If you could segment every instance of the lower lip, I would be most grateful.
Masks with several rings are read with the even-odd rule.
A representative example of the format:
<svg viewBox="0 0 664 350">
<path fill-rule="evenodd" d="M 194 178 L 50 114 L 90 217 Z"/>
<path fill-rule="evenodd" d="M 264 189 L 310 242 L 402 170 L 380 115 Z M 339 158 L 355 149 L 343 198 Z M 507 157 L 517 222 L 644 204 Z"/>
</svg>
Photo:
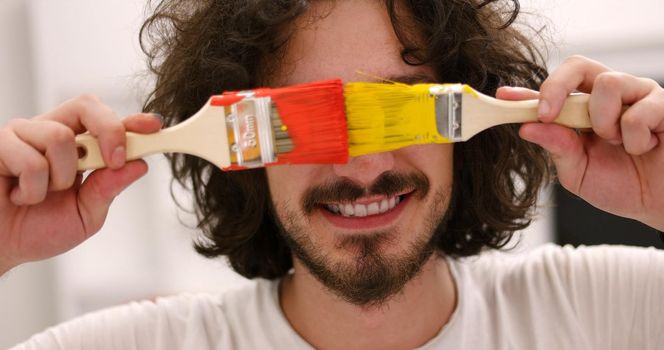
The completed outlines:
<svg viewBox="0 0 664 350">
<path fill-rule="evenodd" d="M 375 215 L 371 215 L 363 217 L 345 217 L 340 215 L 336 215 L 323 208 L 318 209 L 327 220 L 333 224 L 333 225 L 343 229 L 360 230 L 374 230 L 388 226 L 396 220 L 410 200 L 410 195 L 404 197 L 394 208 L 384 213 Z"/>
</svg>

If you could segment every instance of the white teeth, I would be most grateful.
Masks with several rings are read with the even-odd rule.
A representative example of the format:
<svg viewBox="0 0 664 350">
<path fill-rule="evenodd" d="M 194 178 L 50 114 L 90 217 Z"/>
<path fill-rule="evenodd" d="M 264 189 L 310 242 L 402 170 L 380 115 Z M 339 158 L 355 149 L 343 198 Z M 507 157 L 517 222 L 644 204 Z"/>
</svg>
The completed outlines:
<svg viewBox="0 0 664 350">
<path fill-rule="evenodd" d="M 354 210 L 354 206 L 351 204 L 346 204 L 342 206 L 341 214 L 344 216 L 352 216 L 355 214 Z"/>
<path fill-rule="evenodd" d="M 327 204 L 326 207 L 330 212 L 347 217 L 353 216 L 358 217 L 362 217 L 384 213 L 392 209 L 400 203 L 401 199 L 397 196 L 366 204 L 354 204 L 350 203 L 342 204 Z"/>
<path fill-rule="evenodd" d="M 366 205 L 360 204 L 355 204 L 354 207 L 354 212 L 355 216 L 360 217 L 368 216 L 367 215 L 367 209 Z"/>
<path fill-rule="evenodd" d="M 379 204 L 376 202 L 372 203 L 371 203 L 365 207 L 367 207 L 367 215 L 374 215 L 379 213 Z"/>
<path fill-rule="evenodd" d="M 380 205 L 379 212 L 382 213 L 386 212 L 389 208 L 389 205 L 388 200 L 384 199 L 380 202 Z"/>
<path fill-rule="evenodd" d="M 336 204 L 328 204 L 327 207 L 327 209 L 334 213 L 339 214 L 340 212 L 339 206 Z"/>
</svg>

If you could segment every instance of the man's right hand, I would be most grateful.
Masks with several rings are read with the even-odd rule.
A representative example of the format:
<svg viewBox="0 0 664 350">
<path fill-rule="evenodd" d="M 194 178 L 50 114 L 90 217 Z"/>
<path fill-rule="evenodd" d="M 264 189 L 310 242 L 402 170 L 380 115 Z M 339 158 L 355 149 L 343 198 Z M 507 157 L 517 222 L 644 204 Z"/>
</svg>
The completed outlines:
<svg viewBox="0 0 664 350">
<path fill-rule="evenodd" d="M 13 119 L 0 128 L 0 275 L 21 263 L 48 258 L 66 252 L 98 231 L 103 225 L 110 205 L 115 196 L 147 172 L 147 164 L 141 160 L 125 163 L 125 131 L 144 133 L 157 132 L 161 127 L 161 120 L 150 114 L 134 114 L 120 121 L 111 109 L 94 96 L 85 95 L 66 102 L 48 113 L 29 119 Z M 94 171 L 82 183 L 82 176 L 77 171 L 78 153 L 74 136 L 87 131 L 96 136 L 99 140 L 104 159 L 109 168 Z"/>
</svg>

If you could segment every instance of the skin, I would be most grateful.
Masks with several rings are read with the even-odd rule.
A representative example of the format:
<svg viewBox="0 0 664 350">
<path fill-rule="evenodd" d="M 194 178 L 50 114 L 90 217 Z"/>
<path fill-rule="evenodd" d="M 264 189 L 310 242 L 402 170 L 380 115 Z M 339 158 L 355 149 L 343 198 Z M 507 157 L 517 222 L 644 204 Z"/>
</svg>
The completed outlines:
<svg viewBox="0 0 664 350">
<path fill-rule="evenodd" d="M 581 56 L 572 56 L 562 63 L 542 85 L 539 93 L 534 91 L 504 88 L 497 92 L 498 98 L 511 99 L 540 98 L 539 118 L 546 124 L 528 124 L 521 127 L 520 134 L 522 138 L 540 145 L 550 153 L 555 165 L 560 183 L 567 189 L 598 208 L 616 215 L 638 220 L 660 231 L 664 231 L 664 182 L 660 179 L 664 166 L 664 90 L 654 80 L 612 71 L 600 63 Z M 590 93 L 589 112 L 593 128 L 592 133 L 578 133 L 558 125 L 548 124 L 560 113 L 565 97 L 575 90 Z M 630 106 L 623 112 L 623 105 Z"/>
<path fill-rule="evenodd" d="M 147 165 L 142 160 L 124 164 L 124 131 L 147 133 L 158 131 L 161 127 L 160 119 L 148 114 L 134 114 L 121 121 L 111 109 L 93 95 L 83 95 L 67 101 L 51 111 L 28 120 L 24 119 L 11 120 L 0 129 L 0 216 L 3 228 L 0 232 L 0 274 L 22 263 L 44 259 L 66 252 L 94 234 L 101 228 L 113 198 L 128 186 L 147 172 Z M 77 156 L 74 136 L 87 130 L 98 136 L 105 162 L 111 167 L 93 172 L 83 182 L 76 170 Z"/>
<path fill-rule="evenodd" d="M 420 274 L 408 283 L 399 296 L 378 307 L 368 308 L 347 303 L 325 288 L 302 264 L 298 259 L 294 259 L 294 274 L 284 280 L 281 286 L 281 302 L 285 315 L 298 333 L 316 348 L 370 349 L 410 348 L 422 345 L 437 334 L 452 313 L 456 300 L 454 283 L 444 259 L 431 258 L 424 266 Z M 312 26 L 305 26 L 292 38 L 279 84 L 293 84 L 339 76 L 344 82 L 369 79 L 356 73 L 358 69 L 383 77 L 432 76 L 428 68 L 409 66 L 401 60 L 399 53 L 402 47 L 393 32 L 385 9 L 379 2 L 369 1 L 349 2 L 339 2 L 332 8 L 326 3 L 314 2 L 310 15 L 331 12 Z M 418 171 L 426 175 L 430 182 L 431 192 L 440 191 L 448 197 L 452 180 L 452 145 L 427 145 L 410 147 L 395 151 L 352 158 L 347 164 L 331 165 L 307 165 L 272 167 L 267 169 L 272 198 L 279 215 L 284 222 L 287 210 L 297 214 L 298 225 L 307 228 L 308 236 L 315 248 L 333 262 L 353 266 L 359 254 L 356 250 L 338 247 L 335 243 L 342 237 L 350 235 L 367 235 L 374 231 L 369 229 L 350 229 L 336 227 L 318 211 L 307 217 L 297 205 L 297 200 L 311 186 L 345 178 L 363 187 L 368 187 L 385 171 L 411 172 Z M 399 256 L 420 235 L 432 236 L 426 228 L 425 215 L 434 204 L 432 194 L 423 199 L 411 198 L 397 219 L 383 224 L 380 229 L 396 231 L 396 239 L 379 247 L 384 256 Z M 306 23 L 312 19 L 305 16 L 300 23 Z M 358 202 L 367 201 L 373 198 L 361 198 Z"/>
<path fill-rule="evenodd" d="M 28 120 L 12 120 L 0 129 L 0 266 L 2 273 L 22 263 L 47 258 L 69 250 L 99 230 L 114 197 L 148 170 L 143 161 L 123 162 L 124 131 L 150 133 L 160 129 L 159 119 L 140 113 L 119 121 L 110 109 L 95 97 L 85 95 L 69 101 L 51 111 Z M 517 88 L 502 88 L 496 93 L 499 98 L 511 100 L 540 98 L 541 123 L 523 125 L 519 133 L 524 139 L 539 144 L 551 153 L 561 184 L 590 203 L 608 212 L 638 220 L 664 232 L 664 151 L 661 144 L 664 133 L 664 91 L 651 80 L 615 72 L 591 59 L 575 56 L 564 62 L 546 81 L 538 92 Z M 281 300 L 283 310 L 296 331 L 318 348 L 414 348 L 432 338 L 449 319 L 455 305 L 454 284 L 442 259 L 431 259 L 390 303 L 382 308 L 368 309 L 342 302 L 331 294 L 295 259 L 295 275 L 283 281 Z M 346 81 L 366 79 L 355 74 L 355 70 L 363 70 L 379 76 L 429 74 L 425 69 L 406 66 L 398 58 L 398 45 L 382 8 L 372 1 L 339 1 L 328 16 L 318 20 L 315 26 L 302 28 L 287 55 L 288 65 L 283 67 L 279 83 L 297 83 L 321 78 L 340 77 Z M 327 179 L 347 177 L 360 184 L 368 184 L 386 169 L 419 170 L 428 177 L 433 187 L 443 189 L 450 184 L 451 146 L 432 145 L 407 148 L 392 152 L 356 158 L 344 165 L 271 168 L 269 176 L 272 194 L 277 204 L 294 203 L 305 188 Z M 550 123 L 559 112 L 565 97 L 574 90 L 591 93 L 590 109 L 593 133 L 578 133 Z M 77 176 L 74 135 L 87 130 L 99 137 L 104 158 L 112 168 L 95 171 L 82 184 Z M 410 202 L 393 225 L 400 234 L 397 240 L 380 248 L 386 254 L 398 254 L 409 241 L 419 225 L 420 210 L 427 206 L 429 198 Z M 329 239 L 340 231 L 314 214 L 311 219 L 311 239 L 337 261 L 353 261 L 353 252 L 335 249 Z M 620 107 L 624 104 L 631 106 L 624 112 Z M 341 233 L 363 234 L 349 230 Z"/>
</svg>

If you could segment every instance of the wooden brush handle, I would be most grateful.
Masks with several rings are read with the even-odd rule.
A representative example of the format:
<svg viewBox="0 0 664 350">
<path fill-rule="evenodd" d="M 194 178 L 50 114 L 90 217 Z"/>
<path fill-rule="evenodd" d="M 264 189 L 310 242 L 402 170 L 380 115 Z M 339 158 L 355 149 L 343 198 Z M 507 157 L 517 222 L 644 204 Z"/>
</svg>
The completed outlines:
<svg viewBox="0 0 664 350">
<path fill-rule="evenodd" d="M 217 107 L 206 104 L 203 108 L 190 118 L 179 124 L 152 134 L 141 134 L 130 132 L 126 132 L 126 160 L 133 160 L 157 153 L 170 153 L 174 152 L 190 154 L 207 160 L 222 169 L 231 165 L 231 159 L 223 107 Z M 78 170 L 88 170 L 106 167 L 96 137 L 86 133 L 76 136 L 76 142 L 82 155 L 78 161 Z"/>
<path fill-rule="evenodd" d="M 126 161 L 139 159 L 152 154 L 165 152 L 166 147 L 168 140 L 168 133 L 164 130 L 153 134 L 139 134 L 131 132 L 126 132 Z M 101 151 L 96 137 L 88 133 L 76 136 L 75 141 L 79 149 L 80 157 L 78 161 L 78 170 L 89 170 L 103 168 L 107 166 L 103 159 Z"/>
<path fill-rule="evenodd" d="M 538 100 L 511 101 L 498 99 L 473 91 L 473 93 L 464 93 L 462 103 L 462 134 L 460 140 L 467 140 L 482 131 L 497 125 L 516 123 L 538 122 Z M 572 128 L 583 129 L 591 127 L 588 109 L 589 94 L 572 94 L 567 99 L 558 117 L 553 122 Z"/>
<path fill-rule="evenodd" d="M 571 94 L 566 100 L 564 105 L 559 115 L 554 121 L 555 123 L 569 127 L 581 129 L 586 128 L 590 128 L 591 124 L 588 109 L 589 94 Z M 503 122 L 515 123 L 538 122 L 538 114 L 537 112 L 539 100 L 514 101 L 509 101 L 492 99 L 491 104 L 496 107 L 504 110 L 501 117 Z"/>
<path fill-rule="evenodd" d="M 572 128 L 580 129 L 591 128 L 591 123 L 588 108 L 588 104 L 590 95 L 580 93 L 576 94 L 572 94 L 567 98 L 559 115 L 553 122 Z"/>
</svg>

